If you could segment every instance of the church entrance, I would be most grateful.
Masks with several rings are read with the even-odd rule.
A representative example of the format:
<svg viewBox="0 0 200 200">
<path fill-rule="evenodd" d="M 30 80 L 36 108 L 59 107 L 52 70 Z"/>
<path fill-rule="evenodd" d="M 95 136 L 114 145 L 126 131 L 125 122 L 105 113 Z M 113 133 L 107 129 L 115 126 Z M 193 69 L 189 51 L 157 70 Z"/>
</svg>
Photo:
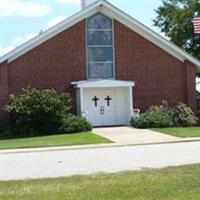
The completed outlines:
<svg viewBox="0 0 200 200">
<path fill-rule="evenodd" d="M 114 88 L 110 89 L 89 89 L 85 90 L 85 99 L 87 99 L 85 103 L 85 107 L 88 113 L 88 119 L 93 125 L 94 126 L 98 126 L 119 125 L 123 125 L 127 124 L 128 114 L 127 105 L 128 103 L 125 89 L 119 89 Z"/>
<path fill-rule="evenodd" d="M 97 81 L 82 81 L 73 83 L 77 89 L 77 110 L 80 116 L 85 117 L 89 121 L 90 121 L 93 126 L 107 126 L 124 125 L 128 125 L 133 110 L 132 93 L 133 82 L 120 81 L 112 80 L 101 80 Z"/>
</svg>

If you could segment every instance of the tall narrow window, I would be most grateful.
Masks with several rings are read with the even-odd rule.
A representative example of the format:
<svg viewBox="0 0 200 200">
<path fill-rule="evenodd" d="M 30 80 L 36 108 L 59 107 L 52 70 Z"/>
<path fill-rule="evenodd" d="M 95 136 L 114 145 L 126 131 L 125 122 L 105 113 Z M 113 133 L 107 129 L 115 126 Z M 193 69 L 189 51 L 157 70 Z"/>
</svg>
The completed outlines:
<svg viewBox="0 0 200 200">
<path fill-rule="evenodd" d="M 112 19 L 111 19 L 104 15 L 100 13 L 97 13 L 91 17 L 87 19 L 87 39 L 88 65 L 88 78 L 114 78 L 114 66 L 113 45 L 113 24 Z"/>
</svg>

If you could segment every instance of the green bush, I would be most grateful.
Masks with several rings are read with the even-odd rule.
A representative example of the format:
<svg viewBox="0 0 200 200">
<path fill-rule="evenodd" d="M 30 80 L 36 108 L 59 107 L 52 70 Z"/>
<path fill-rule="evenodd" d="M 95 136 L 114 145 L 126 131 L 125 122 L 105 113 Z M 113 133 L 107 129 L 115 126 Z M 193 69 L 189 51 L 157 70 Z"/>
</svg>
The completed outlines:
<svg viewBox="0 0 200 200">
<path fill-rule="evenodd" d="M 62 124 L 59 130 L 60 133 L 76 133 L 81 132 L 88 131 L 92 130 L 92 127 L 90 123 L 84 118 L 79 117 L 71 114 L 70 114 L 66 116 L 65 116 L 62 121 Z"/>
<path fill-rule="evenodd" d="M 59 94 L 54 90 L 40 90 L 28 88 L 27 89 L 23 89 L 22 94 L 16 95 L 11 95 L 8 103 L 7 104 L 6 108 L 10 115 L 11 120 L 10 121 L 11 129 L 15 134 L 15 136 L 33 136 L 42 134 L 46 134 L 53 133 L 57 132 L 59 128 L 62 124 L 62 120 L 63 116 L 69 113 L 71 106 L 70 108 L 71 97 L 67 94 Z"/>
<path fill-rule="evenodd" d="M 181 126 L 185 127 L 189 126 L 193 126 L 197 124 L 197 118 L 190 108 L 186 105 L 182 103 L 179 103 L 174 110 L 173 117 L 173 119 L 175 126 Z"/>
<path fill-rule="evenodd" d="M 188 126 L 193 126 L 197 124 L 198 119 L 192 111 L 188 106 L 182 103 L 180 103 L 173 109 L 171 108 L 166 105 L 157 106 L 153 106 L 148 109 L 145 113 L 141 114 L 139 118 L 134 120 L 135 119 L 131 119 L 130 124 L 135 127 L 140 128 L 160 128 L 164 127 L 181 126 L 185 127 Z"/>
<path fill-rule="evenodd" d="M 171 109 L 165 106 L 151 106 L 146 112 L 141 114 L 139 118 L 135 120 L 132 119 L 131 122 L 131 126 L 133 126 L 137 128 L 151 128 L 168 127 L 173 126 L 172 113 Z"/>
</svg>

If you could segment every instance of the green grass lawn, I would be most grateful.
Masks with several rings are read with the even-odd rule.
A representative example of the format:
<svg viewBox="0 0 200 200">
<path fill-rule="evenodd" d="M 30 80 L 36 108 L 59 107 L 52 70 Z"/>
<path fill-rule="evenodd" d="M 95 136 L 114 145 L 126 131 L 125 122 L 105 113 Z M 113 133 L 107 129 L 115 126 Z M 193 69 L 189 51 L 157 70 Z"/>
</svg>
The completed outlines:
<svg viewBox="0 0 200 200">
<path fill-rule="evenodd" d="M 176 128 L 156 128 L 152 129 L 152 130 L 163 133 L 179 137 L 200 137 L 200 127 L 191 127 L 181 128 L 183 127 L 179 128 L 180 127 Z"/>
<path fill-rule="evenodd" d="M 107 139 L 92 133 L 93 132 L 84 132 L 86 133 L 66 134 L 60 134 L 48 136 L 35 137 L 18 139 L 12 139 L 0 140 L 0 149 L 7 149 L 22 148 L 41 147 L 59 146 L 74 145 L 93 144 L 103 143 L 107 143 L 112 142 Z"/>
<path fill-rule="evenodd" d="M 86 176 L 74 176 L 66 178 L 46 179 L 0 182 L 0 196 L 2 200 L 36 200 L 34 199 L 43 200 L 119 200 L 200 200 L 200 164 L 196 165 L 190 165 L 178 167 L 173 167 L 161 169 L 149 169 L 142 171 L 125 172 L 113 174 L 101 174 Z"/>
</svg>

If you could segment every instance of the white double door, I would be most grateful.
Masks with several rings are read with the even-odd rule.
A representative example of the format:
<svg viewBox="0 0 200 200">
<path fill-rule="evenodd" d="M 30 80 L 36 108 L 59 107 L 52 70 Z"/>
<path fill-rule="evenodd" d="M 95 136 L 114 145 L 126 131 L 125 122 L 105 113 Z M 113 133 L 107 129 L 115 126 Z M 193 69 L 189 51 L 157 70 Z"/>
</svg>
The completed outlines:
<svg viewBox="0 0 200 200">
<path fill-rule="evenodd" d="M 88 119 L 92 124 L 94 126 L 100 126 L 119 125 L 123 125 L 127 124 L 127 118 L 128 114 L 127 112 L 126 93 L 121 89 L 109 88 L 111 89 L 88 89 L 86 92 L 86 107 L 88 115 Z"/>
</svg>

